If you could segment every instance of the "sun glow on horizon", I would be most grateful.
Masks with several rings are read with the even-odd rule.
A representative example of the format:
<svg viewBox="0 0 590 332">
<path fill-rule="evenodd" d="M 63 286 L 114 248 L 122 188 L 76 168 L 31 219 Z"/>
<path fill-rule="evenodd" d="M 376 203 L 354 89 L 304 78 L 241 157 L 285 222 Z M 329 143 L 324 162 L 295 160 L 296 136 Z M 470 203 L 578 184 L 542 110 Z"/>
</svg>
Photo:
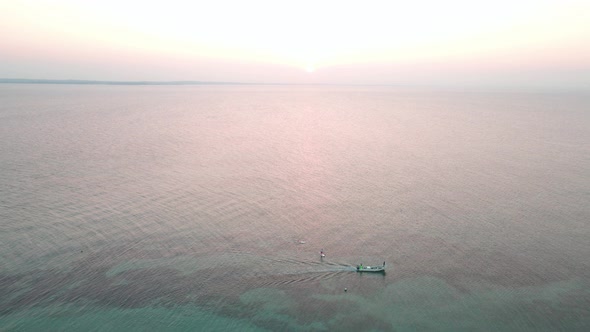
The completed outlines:
<svg viewBox="0 0 590 332">
<path fill-rule="evenodd" d="M 322 68 L 364 63 L 383 64 L 470 62 L 503 58 L 525 58 L 532 54 L 551 54 L 565 64 L 572 62 L 572 54 L 578 55 L 574 62 L 589 66 L 590 58 L 590 44 L 581 42 L 590 39 L 590 3 L 579 0 L 534 0 L 484 2 L 460 0 L 436 1 L 370 1 L 365 4 L 351 1 L 287 1 L 253 0 L 248 2 L 227 0 L 209 1 L 170 0 L 166 2 L 118 1 L 83 2 L 71 0 L 16 0 L 0 2 L 0 21 L 4 25 L 0 35 L 7 49 L 3 53 L 12 55 L 15 59 L 52 54 L 56 58 L 95 58 L 99 61 L 118 61 L 122 58 L 137 59 L 176 59 L 181 62 L 200 62 L 211 59 L 243 63 L 263 63 L 304 69 L 307 73 L 314 73 L 320 63 Z"/>
</svg>

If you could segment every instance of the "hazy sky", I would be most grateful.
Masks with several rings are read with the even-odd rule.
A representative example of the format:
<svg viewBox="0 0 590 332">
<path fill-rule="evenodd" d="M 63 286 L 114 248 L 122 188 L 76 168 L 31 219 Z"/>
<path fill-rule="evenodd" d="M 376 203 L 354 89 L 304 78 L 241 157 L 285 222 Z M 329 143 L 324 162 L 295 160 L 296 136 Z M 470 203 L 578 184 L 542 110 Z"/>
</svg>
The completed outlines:
<svg viewBox="0 0 590 332">
<path fill-rule="evenodd" d="M 0 78 L 94 79 L 101 80 L 184 80 L 303 83 L 422 84 L 448 84 L 568 87 L 590 88 L 590 0 L 551 0 L 521 1 L 517 0 L 471 1 L 448 0 L 380 1 L 306 1 L 227 0 L 197 1 L 169 0 L 163 1 L 87 0 L 0 0 Z"/>
</svg>

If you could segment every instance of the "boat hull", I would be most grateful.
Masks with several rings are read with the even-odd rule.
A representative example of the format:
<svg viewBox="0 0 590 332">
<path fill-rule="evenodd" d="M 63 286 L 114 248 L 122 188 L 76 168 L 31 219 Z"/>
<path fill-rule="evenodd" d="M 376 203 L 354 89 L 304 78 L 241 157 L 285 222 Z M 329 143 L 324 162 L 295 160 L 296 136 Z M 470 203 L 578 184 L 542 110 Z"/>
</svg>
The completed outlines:
<svg viewBox="0 0 590 332">
<path fill-rule="evenodd" d="M 361 268 L 360 266 L 357 266 L 357 272 L 378 272 L 385 272 L 385 267 L 383 266 L 365 266 Z"/>
</svg>

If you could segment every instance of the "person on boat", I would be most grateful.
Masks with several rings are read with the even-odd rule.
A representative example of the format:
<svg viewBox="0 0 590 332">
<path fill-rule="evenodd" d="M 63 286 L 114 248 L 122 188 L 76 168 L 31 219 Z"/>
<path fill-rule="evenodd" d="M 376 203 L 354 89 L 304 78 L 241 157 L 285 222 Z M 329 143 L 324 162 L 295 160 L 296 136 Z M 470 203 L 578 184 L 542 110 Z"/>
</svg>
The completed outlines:
<svg viewBox="0 0 590 332">
<path fill-rule="evenodd" d="M 360 270 L 364 269 L 363 268 L 363 264 L 361 262 L 360 266 Z"/>
<path fill-rule="evenodd" d="M 385 260 L 383 263 L 383 267 L 385 267 Z"/>
</svg>

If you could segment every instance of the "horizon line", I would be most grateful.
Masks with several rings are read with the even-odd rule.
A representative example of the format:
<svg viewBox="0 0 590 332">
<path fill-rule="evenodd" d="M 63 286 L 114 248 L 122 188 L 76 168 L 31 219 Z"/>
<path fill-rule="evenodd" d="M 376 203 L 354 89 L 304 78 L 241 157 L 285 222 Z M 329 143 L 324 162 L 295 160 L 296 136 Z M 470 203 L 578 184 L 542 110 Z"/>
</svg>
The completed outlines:
<svg viewBox="0 0 590 332">
<path fill-rule="evenodd" d="M 415 85 L 403 84 L 391 84 L 351 83 L 302 83 L 258 82 L 242 82 L 220 81 L 175 80 L 167 81 L 133 80 L 128 81 L 108 80 L 94 80 L 72 79 L 35 79 L 13 78 L 0 78 L 0 84 L 45 84 L 68 85 L 139 85 L 150 86 L 173 85 L 240 85 L 244 86 L 248 85 L 252 86 L 259 85 L 294 86 L 308 86 L 312 85 L 321 86 L 383 86 L 410 87 Z"/>
<path fill-rule="evenodd" d="M 13 78 L 0 78 L 0 84 L 45 84 L 98 85 L 311 85 L 354 86 L 409 86 L 411 85 L 393 84 L 377 84 L 355 83 L 296 83 L 262 82 L 243 82 L 221 81 L 208 81 L 186 80 L 157 81 L 143 80 L 117 81 L 119 80 L 94 80 L 72 79 L 35 79 Z"/>
<path fill-rule="evenodd" d="M 35 79 L 13 78 L 0 78 L 0 83 L 23 84 L 61 84 L 84 85 L 247 85 L 258 84 L 258 83 L 229 82 L 184 80 L 162 81 L 135 80 L 131 81 L 103 80 L 93 80 L 71 79 Z M 270 83 L 273 84 L 281 84 L 279 83 Z M 259 83 L 264 84 L 266 83 Z"/>
<path fill-rule="evenodd" d="M 206 81 L 186 80 L 157 81 L 141 80 L 120 81 L 114 80 L 94 80 L 72 79 L 36 79 L 14 78 L 0 78 L 0 84 L 25 84 L 54 85 L 91 85 L 136 86 L 159 86 L 222 85 L 249 86 L 261 86 L 265 85 L 270 86 L 368 86 L 419 88 L 444 88 L 457 89 L 455 88 L 482 90 L 480 89 L 504 90 L 561 91 L 566 91 L 589 92 L 588 88 L 584 87 L 546 87 L 530 86 L 474 85 L 460 85 L 420 84 L 396 84 L 392 83 L 388 84 L 350 83 L 287 83 L 267 82 L 263 83 L 247 82 Z"/>
</svg>

